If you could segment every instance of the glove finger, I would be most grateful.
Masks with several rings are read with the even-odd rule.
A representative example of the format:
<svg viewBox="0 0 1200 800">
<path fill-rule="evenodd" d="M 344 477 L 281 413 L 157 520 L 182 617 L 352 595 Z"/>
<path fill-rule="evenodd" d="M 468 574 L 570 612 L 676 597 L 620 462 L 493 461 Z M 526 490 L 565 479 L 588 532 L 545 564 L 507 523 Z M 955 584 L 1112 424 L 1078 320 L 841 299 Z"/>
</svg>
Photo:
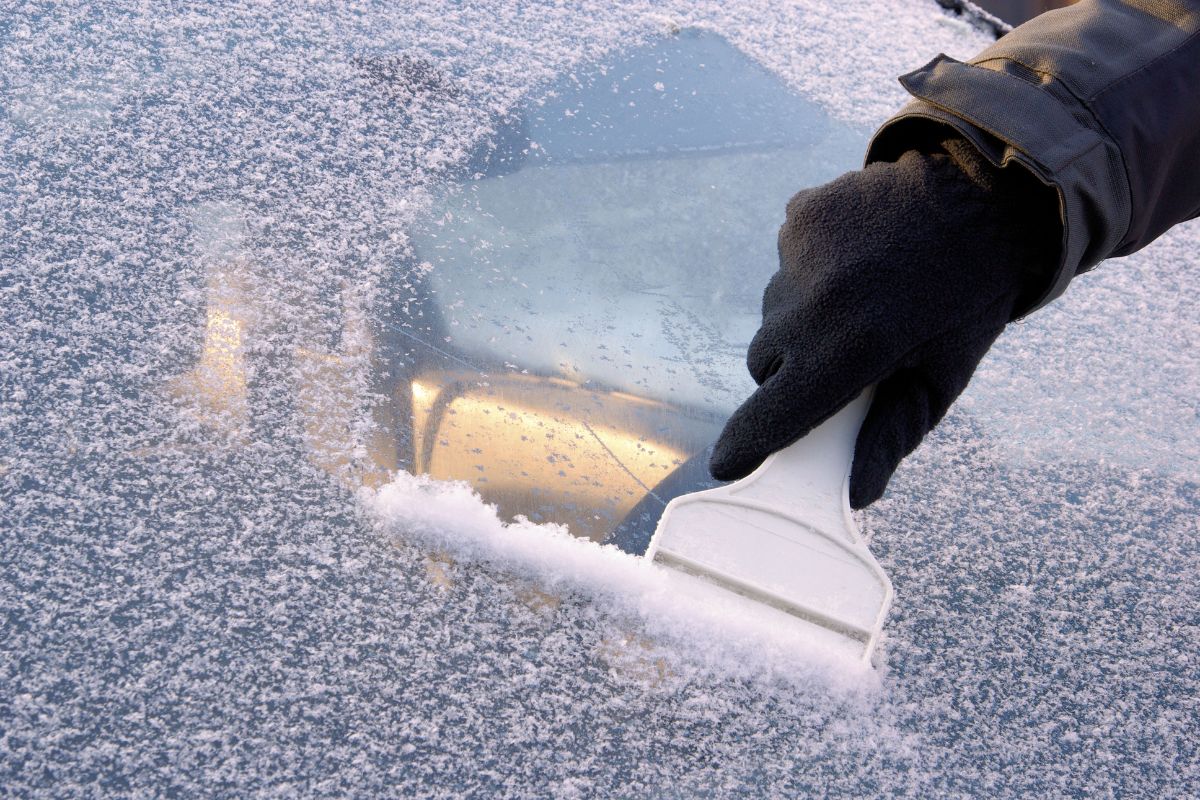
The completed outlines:
<svg viewBox="0 0 1200 800">
<path fill-rule="evenodd" d="M 715 445 L 709 464 L 711 475 L 719 480 L 735 480 L 746 476 L 756 468 L 772 453 L 792 443 L 808 432 L 813 426 L 837 409 L 809 408 L 797 405 L 797 399 L 804 396 L 795 364 L 785 357 L 777 372 L 768 378 L 730 417 Z"/>
<path fill-rule="evenodd" d="M 850 481 L 850 504 L 853 509 L 864 508 L 880 498 L 901 461 L 915 450 L 932 428 L 936 426 L 967 385 L 979 362 L 1002 330 L 1002 326 L 977 338 L 962 341 L 961 334 L 928 346 L 918 366 L 899 370 L 878 383 L 872 403 L 857 437 Z"/>
<path fill-rule="evenodd" d="M 879 499 L 902 459 L 912 452 L 932 427 L 929 395 L 914 371 L 906 370 L 877 384 L 871 405 L 857 437 L 850 479 L 849 498 L 852 509 L 861 509 Z"/>
<path fill-rule="evenodd" d="M 772 325 L 765 323 L 756 333 L 747 350 L 746 362 L 749 373 L 760 387 L 779 370 L 783 362 L 783 350 L 782 345 Z"/>
<path fill-rule="evenodd" d="M 806 346 L 776 340 L 779 329 L 766 323 L 752 343 L 747 359 L 752 375 L 761 385 L 730 417 L 715 445 L 710 464 L 711 475 L 720 480 L 734 480 L 749 474 L 771 453 L 791 444 L 832 415 L 874 381 L 878 371 L 878 352 L 873 353 L 859 341 L 850 342 L 843 336 L 804 336 Z"/>
</svg>

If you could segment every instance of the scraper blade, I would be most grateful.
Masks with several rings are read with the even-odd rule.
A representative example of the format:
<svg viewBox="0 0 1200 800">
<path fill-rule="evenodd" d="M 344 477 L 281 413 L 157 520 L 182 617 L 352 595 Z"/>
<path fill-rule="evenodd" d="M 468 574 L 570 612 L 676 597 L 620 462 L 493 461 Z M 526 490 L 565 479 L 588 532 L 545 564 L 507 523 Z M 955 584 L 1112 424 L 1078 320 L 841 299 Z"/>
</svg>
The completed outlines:
<svg viewBox="0 0 1200 800">
<path fill-rule="evenodd" d="M 731 484 L 674 498 L 665 509 L 646 554 L 648 561 L 687 578 L 675 579 L 682 592 L 741 605 L 737 612 L 759 617 L 783 636 L 800 635 L 817 640 L 869 663 L 894 593 L 889 579 L 864 543 L 849 509 L 848 486 L 855 440 L 871 398 L 869 389 L 799 441 L 767 458 L 750 476 Z"/>
</svg>

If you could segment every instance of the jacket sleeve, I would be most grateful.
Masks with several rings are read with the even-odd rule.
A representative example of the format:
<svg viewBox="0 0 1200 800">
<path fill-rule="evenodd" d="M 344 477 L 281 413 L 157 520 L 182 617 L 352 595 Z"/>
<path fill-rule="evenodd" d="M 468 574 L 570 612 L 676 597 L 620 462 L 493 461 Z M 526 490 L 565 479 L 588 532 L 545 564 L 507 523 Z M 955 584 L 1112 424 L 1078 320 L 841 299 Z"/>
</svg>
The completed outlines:
<svg viewBox="0 0 1200 800">
<path fill-rule="evenodd" d="M 899 80 L 915 98 L 876 133 L 867 154 L 867 162 L 892 160 L 928 140 L 932 131 L 953 127 L 999 167 L 1016 161 L 1058 191 L 1063 227 L 1061 259 L 1055 274 L 1042 282 L 1020 313 L 1036 310 L 1062 293 L 1072 278 L 1104 259 L 1137 251 L 1177 223 L 1200 215 L 1200 0 L 1083 0 L 1076 5 L 1042 15 L 1006 35 L 966 64 L 943 55 Z"/>
</svg>

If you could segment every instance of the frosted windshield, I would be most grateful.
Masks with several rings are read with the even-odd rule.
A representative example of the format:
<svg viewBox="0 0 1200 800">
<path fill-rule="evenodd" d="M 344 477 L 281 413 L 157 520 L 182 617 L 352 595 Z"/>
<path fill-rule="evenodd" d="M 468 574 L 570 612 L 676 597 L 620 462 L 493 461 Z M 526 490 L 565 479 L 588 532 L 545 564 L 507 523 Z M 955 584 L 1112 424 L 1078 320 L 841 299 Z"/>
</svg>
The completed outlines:
<svg viewBox="0 0 1200 800">
<path fill-rule="evenodd" d="M 429 288 L 439 298 L 448 344 L 486 363 L 504 364 L 704 410 L 728 412 L 754 387 L 742 365 L 747 345 L 758 325 L 762 289 L 776 267 L 775 236 L 787 199 L 802 187 L 821 183 L 854 166 L 864 150 L 866 133 L 832 120 L 820 107 L 796 94 L 717 35 L 687 32 L 568 74 L 518 111 L 480 178 L 458 186 L 414 239 L 417 261 L 430 267 Z"/>
<path fill-rule="evenodd" d="M 874 677 L 830 675 L 795 651 L 751 646 L 689 616 L 688 601 L 665 595 L 645 561 L 600 544 L 627 521 L 654 523 L 661 498 L 704 479 L 703 451 L 749 383 L 742 360 L 788 196 L 860 163 L 865 135 L 907 100 L 896 77 L 942 52 L 965 61 L 993 40 L 937 3 L 733 0 L 598 2 L 297 2 L 144 3 L 65 0 L 0 10 L 0 783 L 6 796 L 433 796 L 530 797 L 1195 796 L 1200 577 L 1197 566 L 1200 222 L 1183 224 L 1146 249 L 1078 278 L 1063 298 L 1002 334 L 961 399 L 860 520 L 897 593 Z"/>
<path fill-rule="evenodd" d="M 405 369 L 416 377 L 408 457 L 412 471 L 466 481 L 507 515 L 568 524 L 575 535 L 614 540 L 616 528 L 640 518 L 639 533 L 624 544 L 640 552 L 668 495 L 662 483 L 674 477 L 672 494 L 706 484 L 702 454 L 725 416 L 754 388 L 743 364 L 746 349 L 759 322 L 761 290 L 776 267 L 775 236 L 787 199 L 800 188 L 825 181 L 856 164 L 866 133 L 834 121 L 820 107 L 798 95 L 719 36 L 686 31 L 575 69 L 539 90 L 502 121 L 461 181 L 449 187 L 412 238 L 413 255 L 398 279 L 403 292 L 431 313 L 415 323 L 411 314 L 393 322 Z"/>
</svg>

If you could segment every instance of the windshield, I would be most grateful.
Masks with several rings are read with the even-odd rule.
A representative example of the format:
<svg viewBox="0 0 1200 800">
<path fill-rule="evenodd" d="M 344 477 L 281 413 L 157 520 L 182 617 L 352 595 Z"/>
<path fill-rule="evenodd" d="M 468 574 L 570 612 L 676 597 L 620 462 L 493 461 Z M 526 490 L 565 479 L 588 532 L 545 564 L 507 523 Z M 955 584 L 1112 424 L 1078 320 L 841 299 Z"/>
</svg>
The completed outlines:
<svg viewBox="0 0 1200 800">
<path fill-rule="evenodd" d="M 686 31 L 572 70 L 549 86 L 539 87 L 497 126 L 458 181 L 444 188 L 429 216 L 415 227 L 410 258 L 391 284 L 403 299 L 387 318 L 396 368 L 411 375 L 411 395 L 397 396 L 396 420 L 414 419 L 401 459 L 416 472 L 466 481 L 507 515 L 566 524 L 577 535 L 609 540 L 639 501 L 648 502 L 647 523 L 623 534 L 622 545 L 640 554 L 666 499 L 656 488 L 711 442 L 725 416 L 754 388 L 742 361 L 758 322 L 761 291 L 775 268 L 775 233 L 787 200 L 799 186 L 821 183 L 854 166 L 865 146 L 867 132 L 836 121 L 715 34 Z M 411 302 L 430 312 L 414 324 Z"/>
<path fill-rule="evenodd" d="M 0 765 L 0 784 L 13 796 L 169 795 L 506 796 L 939 796 L 1195 794 L 1198 488 L 1197 223 L 1185 224 L 1148 248 L 1078 279 L 1061 300 L 1004 333 L 947 419 L 897 473 L 886 497 L 857 518 L 897 592 L 874 671 L 843 675 L 797 652 L 699 625 L 638 554 L 670 496 L 706 485 L 705 448 L 752 385 L 743 362 L 788 196 L 859 165 L 868 134 L 906 100 L 894 78 L 942 52 L 966 60 L 991 39 L 935 2 L 410 3 L 65 3 L 0 11 Z"/>
</svg>

